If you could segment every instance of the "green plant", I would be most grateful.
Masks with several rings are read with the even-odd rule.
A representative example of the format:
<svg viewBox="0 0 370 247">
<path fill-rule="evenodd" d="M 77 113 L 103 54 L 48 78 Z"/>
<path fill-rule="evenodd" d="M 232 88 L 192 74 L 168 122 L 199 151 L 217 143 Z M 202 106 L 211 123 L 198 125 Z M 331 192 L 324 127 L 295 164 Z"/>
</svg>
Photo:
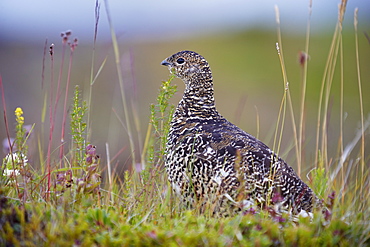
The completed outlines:
<svg viewBox="0 0 370 247">
<path fill-rule="evenodd" d="M 157 104 L 151 104 L 150 109 L 151 114 L 150 121 L 151 126 L 154 128 L 154 133 L 157 138 L 156 148 L 159 152 L 156 156 L 160 158 L 164 156 L 165 152 L 165 146 L 167 142 L 167 138 L 169 130 L 170 125 L 175 108 L 175 106 L 169 102 L 170 99 L 174 94 L 177 90 L 176 85 L 171 84 L 172 80 L 176 77 L 172 73 L 167 81 L 162 81 L 162 84 L 160 88 L 159 93 L 157 97 Z M 153 160 L 153 158 L 151 157 L 148 159 Z M 153 151 L 154 147 L 151 148 Z"/>
<path fill-rule="evenodd" d="M 84 117 L 87 110 L 87 106 L 85 101 L 83 101 L 81 106 L 80 99 L 80 93 L 79 88 L 80 87 L 76 86 L 73 101 L 73 109 L 71 115 L 71 123 L 70 125 L 73 144 L 74 156 L 74 161 L 73 166 L 81 166 L 83 163 L 84 153 L 84 149 L 86 141 L 86 132 L 85 134 L 87 124 L 84 121 Z"/>
</svg>

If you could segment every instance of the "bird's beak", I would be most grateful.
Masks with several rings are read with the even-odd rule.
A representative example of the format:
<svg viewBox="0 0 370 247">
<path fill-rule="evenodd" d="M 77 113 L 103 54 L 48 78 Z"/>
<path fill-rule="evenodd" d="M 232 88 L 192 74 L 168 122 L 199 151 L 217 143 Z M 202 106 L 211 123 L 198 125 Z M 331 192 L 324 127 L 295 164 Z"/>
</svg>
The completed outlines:
<svg viewBox="0 0 370 247">
<path fill-rule="evenodd" d="M 171 64 L 165 60 L 164 59 L 161 63 L 161 65 L 168 66 Z"/>
</svg>

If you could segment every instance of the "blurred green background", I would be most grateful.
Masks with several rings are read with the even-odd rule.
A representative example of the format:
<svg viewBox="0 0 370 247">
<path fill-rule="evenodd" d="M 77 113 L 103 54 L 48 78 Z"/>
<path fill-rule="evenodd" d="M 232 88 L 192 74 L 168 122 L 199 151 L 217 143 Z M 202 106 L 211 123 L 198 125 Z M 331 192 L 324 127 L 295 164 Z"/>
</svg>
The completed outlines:
<svg viewBox="0 0 370 247">
<path fill-rule="evenodd" d="M 273 6 L 271 4 L 268 28 L 264 24 L 251 26 L 235 25 L 213 27 L 211 32 L 204 27 L 192 34 L 185 26 L 183 36 L 180 29 L 175 33 L 169 33 L 150 35 L 125 36 L 125 32 L 118 34 L 125 90 L 130 108 L 131 123 L 135 126 L 134 137 L 137 149 L 136 160 L 140 163 L 140 153 L 149 122 L 149 105 L 154 103 L 162 80 L 168 80 L 169 71 L 159 64 L 163 59 L 180 50 L 193 50 L 204 56 L 210 64 L 214 75 L 216 105 L 220 113 L 246 131 L 256 136 L 271 147 L 280 105 L 284 92 L 284 86 L 278 54 L 276 50 L 277 34 L 274 18 Z M 31 38 L 12 39 L 9 33 L 0 42 L 0 71 L 4 85 L 7 114 L 11 135 L 13 135 L 14 123 L 13 111 L 18 106 L 23 108 L 26 124 L 37 123 L 30 143 L 30 160 L 39 161 L 38 142 L 46 148 L 49 127 L 47 114 L 44 124 L 41 119 L 45 96 L 49 97 L 51 68 L 49 55 L 45 60 L 45 78 L 42 86 L 43 49 L 46 37 L 37 33 Z M 96 72 L 106 56 L 107 61 L 101 74 L 92 88 L 92 125 L 91 142 L 97 146 L 102 158 L 102 163 L 106 163 L 105 143 L 109 144 L 110 156 L 114 157 L 113 164 L 120 171 L 130 166 L 131 160 L 127 135 L 114 111 L 123 119 L 123 111 L 113 50 L 108 35 L 101 38 L 98 33 L 94 71 Z M 313 22 L 310 38 L 305 119 L 305 158 L 306 164 L 302 171 L 307 171 L 314 161 L 317 115 L 320 89 L 335 27 L 336 15 L 324 23 Z M 347 18 L 343 27 L 344 123 L 344 144 L 351 142 L 359 126 L 360 117 L 359 96 L 355 51 L 355 39 L 352 19 Z M 281 47 L 283 51 L 296 122 L 300 112 L 302 69 L 298 61 L 300 51 L 305 49 L 305 35 L 306 23 L 294 24 L 294 19 L 289 19 L 289 12 L 282 11 L 281 18 L 282 42 Z M 74 85 L 80 85 L 85 100 L 88 96 L 92 54 L 92 39 L 86 40 L 83 35 L 73 55 L 71 83 L 69 94 L 70 106 Z M 359 37 L 360 65 L 365 119 L 370 115 L 370 45 L 368 37 L 370 33 L 370 23 L 366 16 L 359 24 Z M 340 59 L 338 58 L 330 99 L 329 145 L 330 157 L 336 162 L 338 143 L 340 111 Z M 287 112 L 282 146 L 279 154 L 296 168 L 290 112 Z M 61 59 L 61 40 L 58 36 L 61 30 L 55 29 L 55 35 L 48 38 L 47 44 L 55 43 L 54 83 L 56 83 Z M 58 148 L 64 95 L 62 95 L 54 136 L 54 149 Z M 178 78 L 173 81 L 178 85 L 178 92 L 172 100 L 175 105 L 180 100 L 184 86 Z M 67 49 L 62 83 L 64 91 L 67 74 L 69 53 Z M 187 22 L 175 14 L 168 14 L 165 18 L 171 22 Z M 0 121 L 0 139 L 6 138 L 4 121 Z M 73 37 L 79 35 L 69 25 L 64 30 L 71 28 Z M 334 14 L 337 6 L 333 4 L 328 7 Z M 362 15 L 368 14 L 368 9 L 359 9 Z M 306 13 L 309 2 L 302 1 Z M 94 4 L 90 3 L 89 8 L 92 16 Z M 353 16 L 353 8 L 347 10 L 349 16 Z M 89 24 L 92 31 L 94 27 L 94 20 Z M 317 10 L 313 4 L 313 13 Z M 114 26 L 121 26 L 116 21 Z M 134 121 L 136 114 L 138 121 Z M 193 14 L 198 15 L 195 9 Z"/>
</svg>

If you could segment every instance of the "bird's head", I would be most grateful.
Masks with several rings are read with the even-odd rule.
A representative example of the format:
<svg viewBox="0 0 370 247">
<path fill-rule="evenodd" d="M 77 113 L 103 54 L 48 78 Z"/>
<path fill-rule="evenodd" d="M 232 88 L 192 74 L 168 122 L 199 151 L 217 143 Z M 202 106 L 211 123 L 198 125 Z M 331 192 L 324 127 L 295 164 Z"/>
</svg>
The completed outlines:
<svg viewBox="0 0 370 247">
<path fill-rule="evenodd" d="M 206 61 L 204 57 L 195 52 L 191 51 L 181 51 L 176 53 L 162 61 L 161 65 L 167 66 L 171 72 L 175 74 L 179 78 L 183 80 L 186 83 L 197 81 L 212 81 L 212 76 L 211 71 L 207 61 Z"/>
</svg>

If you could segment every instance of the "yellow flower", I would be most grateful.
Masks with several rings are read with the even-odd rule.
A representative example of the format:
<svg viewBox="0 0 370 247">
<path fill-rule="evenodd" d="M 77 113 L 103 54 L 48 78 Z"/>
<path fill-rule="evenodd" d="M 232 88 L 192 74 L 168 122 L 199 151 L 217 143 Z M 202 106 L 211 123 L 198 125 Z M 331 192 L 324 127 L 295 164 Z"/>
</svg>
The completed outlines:
<svg viewBox="0 0 370 247">
<path fill-rule="evenodd" d="M 15 111 L 15 115 L 18 117 L 21 117 L 19 116 L 23 115 L 23 111 L 22 108 L 18 107 L 17 107 Z"/>
<path fill-rule="evenodd" d="M 23 115 L 23 111 L 22 108 L 18 107 L 17 107 L 15 111 L 16 120 L 19 125 L 23 125 L 24 123 L 24 117 L 21 115 Z"/>
</svg>

